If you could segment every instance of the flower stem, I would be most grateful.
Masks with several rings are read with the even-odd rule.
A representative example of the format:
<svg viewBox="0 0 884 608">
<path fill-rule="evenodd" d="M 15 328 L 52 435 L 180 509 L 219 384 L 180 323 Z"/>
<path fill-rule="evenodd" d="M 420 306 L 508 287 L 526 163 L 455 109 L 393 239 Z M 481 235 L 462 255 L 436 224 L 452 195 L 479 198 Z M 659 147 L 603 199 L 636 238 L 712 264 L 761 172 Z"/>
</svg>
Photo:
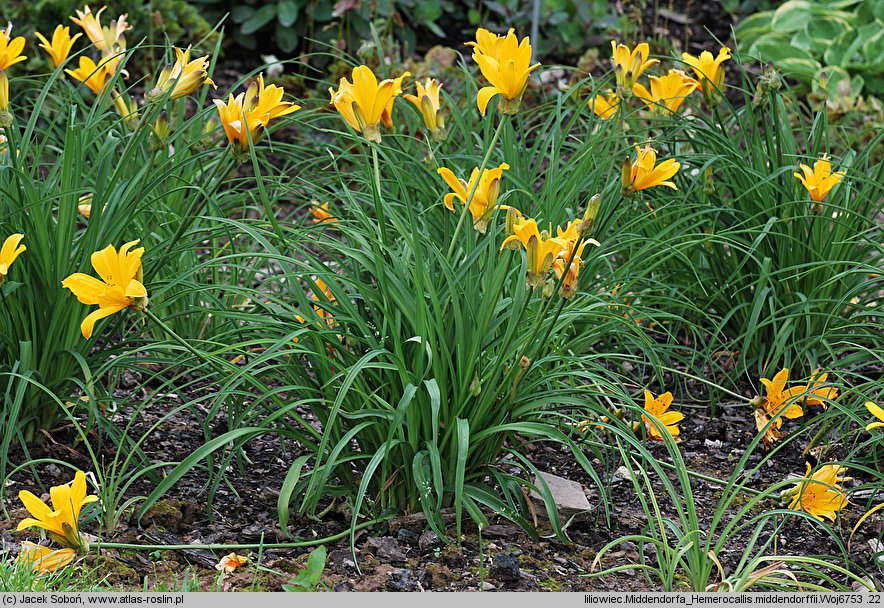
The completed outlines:
<svg viewBox="0 0 884 608">
<path fill-rule="evenodd" d="M 382 193 L 380 176 L 379 161 L 376 145 L 370 144 L 372 156 L 375 195 L 374 199 L 375 207 L 375 215 L 379 226 L 382 244 L 387 245 L 386 228 L 382 205 Z"/>
<path fill-rule="evenodd" d="M 478 176 L 469 193 L 462 209 L 462 213 L 456 226 L 446 257 L 449 262 L 457 245 L 457 239 L 467 216 L 470 205 L 478 188 L 483 173 L 487 165 L 503 130 L 504 125 L 510 120 L 510 116 L 505 115 L 501 119 L 488 146 L 481 164 L 479 168 Z"/>
<path fill-rule="evenodd" d="M 195 549 L 227 551 L 232 550 L 271 549 L 290 549 L 318 546 L 344 538 L 351 534 L 349 527 L 347 530 L 334 535 L 316 539 L 286 543 L 219 544 L 146 545 L 97 541 L 90 545 L 97 550 L 106 549 L 128 549 L 153 551 L 160 550 L 184 550 Z M 356 525 L 357 530 L 373 526 L 393 518 L 393 514 L 378 518 Z"/>
</svg>

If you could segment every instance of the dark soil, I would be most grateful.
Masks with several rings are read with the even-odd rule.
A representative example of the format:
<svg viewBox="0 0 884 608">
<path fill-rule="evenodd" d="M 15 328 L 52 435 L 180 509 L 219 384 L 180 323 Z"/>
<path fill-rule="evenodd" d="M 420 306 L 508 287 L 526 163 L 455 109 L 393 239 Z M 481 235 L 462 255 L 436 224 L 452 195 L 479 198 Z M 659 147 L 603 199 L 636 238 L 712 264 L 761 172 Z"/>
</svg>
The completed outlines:
<svg viewBox="0 0 884 608">
<path fill-rule="evenodd" d="M 347 538 L 327 544 L 328 558 L 322 581 L 327 588 L 339 591 L 499 590 L 595 591 L 660 590 L 659 582 L 630 571 L 593 578 L 586 577 L 600 548 L 618 537 L 642 533 L 647 521 L 631 482 L 598 463 L 609 497 L 607 505 L 601 503 L 599 490 L 566 450 L 550 444 L 529 445 L 528 456 L 540 469 L 581 483 L 592 508 L 566 527 L 567 540 L 556 539 L 540 520 L 536 538 L 501 518 L 494 518 L 480 539 L 474 527 L 466 526 L 460 545 L 445 545 L 427 527 L 422 514 L 399 517 L 355 534 L 355 561 Z M 259 438 L 244 446 L 248 463 L 230 468 L 208 513 L 205 469 L 195 468 L 138 522 L 128 510 L 113 533 L 103 535 L 103 541 L 152 545 L 285 543 L 286 539 L 277 522 L 276 501 L 290 462 L 297 456 L 297 446 L 281 446 L 277 439 Z M 110 584 L 122 589 L 169 588 L 187 569 L 199 578 L 204 589 L 211 589 L 219 577 L 213 565 L 229 551 L 105 550 L 91 560 Z M 725 479 L 756 433 L 749 406 L 733 407 L 711 420 L 700 414 L 689 414 L 682 425 L 681 453 L 691 471 Z M 223 579 L 223 589 L 280 590 L 305 563 L 308 549 L 236 550 L 251 555 L 252 562 Z M 202 432 L 193 415 L 185 411 L 173 417 L 148 439 L 145 448 L 152 462 L 182 460 L 203 443 Z M 791 517 L 766 553 L 784 555 L 833 555 L 837 564 L 847 557 L 836 542 L 815 525 Z M 0 520 L 4 549 L 15 555 L 19 540 L 37 540 L 32 531 L 14 533 L 15 526 L 26 514 L 15 494 L 25 488 L 39 493 L 31 470 L 22 470 L 4 482 L 10 519 Z M 299 541 L 322 539 L 349 530 L 349 514 L 342 503 L 335 503 L 319 521 L 293 516 L 288 532 Z M 60 459 L 88 471 L 92 467 L 69 427 L 54 430 L 44 443 L 30 447 L 30 458 Z M 766 463 L 747 485 L 759 490 L 805 469 L 801 437 Z M 882 533 L 881 518 L 873 515 L 850 541 L 849 556 L 852 571 L 877 572 L 870 544 Z M 717 485 L 696 478 L 691 485 L 702 528 L 706 529 L 722 493 Z M 627 540 L 605 555 L 600 568 L 638 563 L 640 547 Z M 718 557 L 728 573 L 739 562 L 749 537 L 750 529 L 734 537 Z M 845 508 L 835 528 L 845 546 L 851 529 L 861 515 L 868 497 Z M 70 472 L 51 463 L 34 467 L 45 487 L 70 481 Z M 144 479 L 135 483 L 129 495 L 148 494 L 157 482 Z M 132 432 L 136 436 L 156 421 L 158 415 L 148 412 Z M 744 504 L 751 496 L 743 493 L 734 501 L 731 512 Z M 96 520 L 83 525 L 85 533 L 99 534 Z M 665 513 L 674 513 L 661 491 L 661 505 Z M 643 558 L 653 564 L 653 550 L 645 545 Z M 661 460 L 669 460 L 661 444 L 654 451 Z M 185 396 L 168 395 L 170 409 Z M 12 454 L 12 463 L 23 462 L 23 453 Z M 762 454 L 760 446 L 749 462 L 756 463 Z M 121 426 L 128 417 L 118 413 L 116 423 Z M 253 568 L 260 555 L 260 572 Z M 219 422 L 218 434 L 228 429 Z M 770 537 L 772 525 L 762 537 Z M 848 489 L 859 481 L 847 482 Z"/>
</svg>

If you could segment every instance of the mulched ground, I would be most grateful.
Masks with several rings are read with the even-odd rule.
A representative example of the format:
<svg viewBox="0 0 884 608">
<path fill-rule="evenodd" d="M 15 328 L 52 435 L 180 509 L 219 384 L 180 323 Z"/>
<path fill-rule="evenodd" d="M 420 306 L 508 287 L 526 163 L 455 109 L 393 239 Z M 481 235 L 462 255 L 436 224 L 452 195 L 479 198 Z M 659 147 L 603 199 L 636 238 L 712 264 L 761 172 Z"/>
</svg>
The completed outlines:
<svg viewBox="0 0 884 608">
<path fill-rule="evenodd" d="M 660 590 L 659 584 L 630 571 L 591 579 L 586 576 L 599 549 L 615 538 L 641 532 L 646 520 L 630 481 L 617 476 L 609 483 L 611 525 L 607 525 L 596 488 L 567 451 L 553 445 L 538 445 L 528 455 L 540 469 L 581 483 L 593 510 L 567 528 L 568 542 L 549 537 L 535 538 L 499 517 L 484 531 L 481 549 L 475 528 L 466 527 L 460 545 L 445 545 L 426 526 L 421 515 L 404 516 L 356 533 L 356 562 L 346 538 L 329 544 L 323 584 L 336 591 L 507 590 L 532 591 L 635 591 Z M 244 448 L 250 464 L 243 470 L 231 469 L 219 490 L 210 517 L 206 507 L 206 472 L 195 468 L 139 524 L 128 514 L 106 541 L 142 544 L 276 543 L 286 541 L 276 519 L 277 495 L 291 460 L 298 455 L 291 445 L 287 454 L 274 438 L 257 438 Z M 171 587 L 187 568 L 200 579 L 204 589 L 210 589 L 218 575 L 213 566 L 226 551 L 126 551 L 106 550 L 97 566 L 112 586 L 128 589 Z M 748 406 L 727 408 L 716 420 L 692 413 L 682 425 L 682 453 L 691 470 L 724 479 L 756 433 Z M 268 549 L 261 552 L 260 573 L 249 565 L 224 579 L 223 589 L 279 590 L 306 561 L 307 550 Z M 183 411 L 150 437 L 145 449 L 154 461 L 177 461 L 189 455 L 204 439 L 192 415 Z M 840 555 L 837 544 L 815 527 L 795 518 L 781 530 L 775 546 L 781 555 Z M 36 490 L 31 472 L 22 471 L 6 481 L 7 507 L 11 518 L 0 520 L 3 548 L 15 555 L 18 540 L 35 539 L 33 533 L 14 533 L 15 526 L 26 515 L 15 495 L 22 489 Z M 50 440 L 31 448 L 31 458 L 58 458 L 89 471 L 90 463 L 68 427 L 52 431 Z M 296 540 L 311 540 L 347 531 L 350 517 L 340 503 L 318 521 L 294 517 L 288 530 Z M 750 485 L 758 489 L 803 471 L 804 459 L 797 442 L 763 466 Z M 852 539 L 849 552 L 856 571 L 877 572 L 870 544 L 882 534 L 881 517 L 873 516 Z M 692 486 L 701 522 L 709 522 L 721 494 L 716 485 L 698 479 Z M 626 541 L 605 556 L 602 567 L 637 563 L 639 547 Z M 35 467 L 46 486 L 70 481 L 70 473 L 51 463 Z M 729 571 L 740 558 L 749 533 L 739 535 L 718 558 Z M 855 503 L 844 511 L 837 527 L 845 543 L 863 508 Z M 150 493 L 154 482 L 136 482 L 131 495 Z M 159 413 L 147 413 L 134 431 L 155 423 Z M 85 532 L 98 533 L 95 521 L 84 525 Z M 168 405 L 175 406 L 185 395 L 174 395 Z M 662 446 L 655 446 L 659 459 L 667 459 Z M 654 561 L 653 551 L 646 547 L 644 559 Z M 23 454 L 14 452 L 12 463 L 22 462 Z M 251 554 L 253 565 L 259 552 L 240 551 Z M 760 447 L 749 466 L 761 457 Z M 118 424 L 129 418 L 119 413 Z M 664 500 L 664 512 L 673 512 Z"/>
</svg>

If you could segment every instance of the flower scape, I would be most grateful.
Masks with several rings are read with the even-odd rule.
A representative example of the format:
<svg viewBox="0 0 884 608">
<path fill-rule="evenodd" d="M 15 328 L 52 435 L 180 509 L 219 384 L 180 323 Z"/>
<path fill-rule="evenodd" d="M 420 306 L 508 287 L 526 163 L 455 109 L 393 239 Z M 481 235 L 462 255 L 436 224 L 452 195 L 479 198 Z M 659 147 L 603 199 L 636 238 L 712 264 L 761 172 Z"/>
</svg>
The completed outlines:
<svg viewBox="0 0 884 608">
<path fill-rule="evenodd" d="M 464 44 L 411 57 L 396 37 L 402 4 L 384 25 L 375 6 L 338 2 L 331 14 L 349 25 L 332 41 L 332 26 L 312 32 L 328 49 L 238 68 L 215 37 L 147 39 L 143 32 L 163 27 L 160 7 L 147 22 L 107 7 L 78 7 L 65 23 L 2 29 L 0 48 L 0 406 L 4 514 L 13 533 L 0 555 L 0 580 L 18 590 L 407 591 L 435 590 L 604 591 L 634 584 L 639 591 L 881 591 L 884 389 L 882 134 L 870 72 L 863 98 L 835 99 L 846 89 L 841 71 L 817 75 L 813 88 L 791 78 L 803 62 L 773 61 L 756 80 L 757 46 L 664 44 L 626 32 L 585 53 L 578 69 L 559 65 L 524 23 L 475 25 Z M 231 30 L 276 27 L 276 41 L 303 20 L 292 2 L 233 8 Z M 373 16 L 362 47 L 348 50 L 346 35 L 362 13 Z M 867 108 L 859 129 L 842 107 Z"/>
</svg>

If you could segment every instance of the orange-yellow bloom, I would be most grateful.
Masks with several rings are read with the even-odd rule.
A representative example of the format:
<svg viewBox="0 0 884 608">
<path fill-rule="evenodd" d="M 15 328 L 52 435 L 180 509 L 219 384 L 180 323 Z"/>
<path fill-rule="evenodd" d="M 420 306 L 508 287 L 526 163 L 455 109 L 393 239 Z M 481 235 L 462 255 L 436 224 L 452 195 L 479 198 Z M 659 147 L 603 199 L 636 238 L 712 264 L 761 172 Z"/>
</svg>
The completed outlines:
<svg viewBox="0 0 884 608">
<path fill-rule="evenodd" d="M 566 299 L 571 299 L 576 295 L 579 271 L 584 263 L 582 257 L 584 249 L 587 244 L 600 245 L 595 239 L 582 239 L 581 226 L 585 220 L 578 218 L 569 222 L 564 231 L 558 226 L 556 230 L 556 238 L 565 244 L 565 248 L 554 261 L 553 268 L 557 279 L 563 279 L 559 290 L 560 296 Z M 566 269 L 569 259 L 570 263 Z"/>
<path fill-rule="evenodd" d="M 484 170 L 479 178 L 479 168 L 474 168 L 468 182 L 458 179 L 450 169 L 443 167 L 436 170 L 453 191 L 445 195 L 444 202 L 446 208 L 453 212 L 457 211 L 453 200 L 458 199 L 461 207 L 466 206 L 470 192 L 476 189 L 469 203 L 469 211 L 473 217 L 475 229 L 482 234 L 486 232 L 488 224 L 495 209 L 500 190 L 500 182 L 503 171 L 509 169 L 508 163 L 502 163 L 499 167 Z"/>
<path fill-rule="evenodd" d="M 191 94 L 204 84 L 217 88 L 214 82 L 208 76 L 209 62 L 207 54 L 190 62 L 190 45 L 184 51 L 175 47 L 176 59 L 175 64 L 163 66 L 154 88 L 145 95 L 149 101 L 160 98 L 171 90 L 170 100 L 174 100 Z"/>
<path fill-rule="evenodd" d="M 670 70 L 668 74 L 662 77 L 650 76 L 650 91 L 639 83 L 633 85 L 633 93 L 646 104 L 652 112 L 662 114 L 671 114 L 677 112 L 684 100 L 700 85 L 697 81 L 678 70 Z"/>
<path fill-rule="evenodd" d="M 835 172 L 831 172 L 831 165 L 827 157 L 824 154 L 814 165 L 813 170 L 808 166 L 804 164 L 799 164 L 799 168 L 803 173 L 796 172 L 792 174 L 805 186 L 813 201 L 818 203 L 823 201 L 831 189 L 835 186 L 842 180 L 846 173 L 845 171 Z"/>
<path fill-rule="evenodd" d="M 612 90 L 608 89 L 604 94 L 597 94 L 594 98 L 589 100 L 588 104 L 595 114 L 601 118 L 606 120 L 611 118 L 615 115 L 619 108 L 620 102 L 620 98 Z"/>
<path fill-rule="evenodd" d="M 218 564 L 214 565 L 216 569 L 225 573 L 226 574 L 231 574 L 240 566 L 245 565 L 250 559 L 246 556 L 239 555 L 235 553 L 230 553 L 222 557 Z"/>
<path fill-rule="evenodd" d="M 21 36 L 12 39 L 12 25 L 10 22 L 0 36 L 0 71 L 4 71 L 13 65 L 24 61 L 28 58 L 21 54 L 25 45 L 25 38 Z"/>
<path fill-rule="evenodd" d="M 416 82 L 417 95 L 406 94 L 402 97 L 416 106 L 421 113 L 425 126 L 429 129 L 434 140 L 441 141 L 446 137 L 444 117 L 440 110 L 441 106 L 440 96 L 442 85 L 437 80 L 428 78 L 423 86 L 420 82 Z"/>
<path fill-rule="evenodd" d="M 329 212 L 329 203 L 318 204 L 318 201 L 311 201 L 311 207 L 310 211 L 313 216 L 313 223 L 320 223 L 325 222 L 334 223 L 338 221 L 336 217 Z"/>
<path fill-rule="evenodd" d="M 367 140 L 379 143 L 381 138 L 378 124 L 383 120 L 388 126 L 392 125 L 390 116 L 394 99 L 401 93 L 401 81 L 410 74 L 406 72 L 396 79 L 386 79 L 379 82 L 369 67 L 362 65 L 354 68 L 351 75 L 353 82 L 349 82 L 346 77 L 341 78 L 337 92 L 330 86 L 331 103 L 354 130 L 361 133 Z"/>
<path fill-rule="evenodd" d="M 656 151 L 647 144 L 643 149 L 636 146 L 637 158 L 634 162 L 628 156 L 624 161 L 622 168 L 622 194 L 627 197 L 637 191 L 656 186 L 667 186 L 677 191 L 676 183 L 669 181 L 678 171 L 681 164 L 673 159 L 668 159 L 655 166 L 657 155 Z"/>
<path fill-rule="evenodd" d="M 243 161 L 249 148 L 249 142 L 255 143 L 263 134 L 271 120 L 297 111 L 301 107 L 293 103 L 281 101 L 285 90 L 272 84 L 265 86 L 263 76 L 259 75 L 257 81 L 250 84 L 246 92 L 234 96 L 230 93 L 227 104 L 218 99 L 212 100 L 218 109 L 221 123 L 235 156 Z"/>
<path fill-rule="evenodd" d="M 539 231 L 536 220 L 523 218 L 520 216 L 515 222 L 512 228 L 513 233 L 504 240 L 501 246 L 501 251 L 511 243 L 520 243 L 525 247 L 527 255 L 527 276 L 526 280 L 529 287 L 535 289 L 543 284 L 554 262 L 567 247 L 567 243 L 558 238 L 551 237 L 548 231 Z"/>
<path fill-rule="evenodd" d="M 71 37 L 70 34 L 70 27 L 65 27 L 59 24 L 53 32 L 51 42 L 38 32 L 35 32 L 35 36 L 41 41 L 40 47 L 42 48 L 49 54 L 52 65 L 57 68 L 64 64 L 68 57 L 74 43 L 82 34 L 78 33 Z"/>
<path fill-rule="evenodd" d="M 864 404 L 868 411 L 876 417 L 878 421 L 869 424 L 864 428 L 868 431 L 874 428 L 884 427 L 884 410 L 874 402 L 869 401 Z"/>
<path fill-rule="evenodd" d="M 131 28 L 127 22 L 127 14 L 123 14 L 116 20 L 112 20 L 110 26 L 102 27 L 100 23 L 100 15 L 107 7 L 103 7 L 93 14 L 87 4 L 83 11 L 76 10 L 77 17 L 70 17 L 71 20 L 82 28 L 94 46 L 104 55 L 113 55 L 125 50 L 125 39 L 123 34 Z"/>
<path fill-rule="evenodd" d="M 76 555 L 76 551 L 71 548 L 64 548 L 56 550 L 46 546 L 38 545 L 29 541 L 22 541 L 21 548 L 16 562 L 29 566 L 36 572 L 52 572 L 71 563 Z"/>
<path fill-rule="evenodd" d="M 723 89 L 725 73 L 722 63 L 730 58 L 730 49 L 722 46 L 716 58 L 708 51 L 703 51 L 698 58 L 686 52 L 682 54 L 683 61 L 691 67 L 696 75 L 701 89 L 707 101 L 710 105 L 715 102 Z"/>
<path fill-rule="evenodd" d="M 91 58 L 81 55 L 79 58 L 79 67 L 76 69 L 65 69 L 66 73 L 85 84 L 94 94 L 99 95 L 110 80 L 115 75 L 109 61 L 105 60 L 96 65 Z"/>
<path fill-rule="evenodd" d="M 799 403 L 801 399 L 797 397 L 808 390 L 806 385 L 787 388 L 789 370 L 785 367 L 773 377 L 772 381 L 762 377 L 761 382 L 765 387 L 767 393 L 760 405 L 771 419 L 781 414 L 790 420 L 803 416 L 804 412 Z M 782 423 L 782 418 L 777 418 L 774 426 L 779 429 Z"/>
<path fill-rule="evenodd" d="M 532 50 L 528 36 L 519 41 L 511 27 L 505 36 L 500 36 L 480 27 L 476 33 L 476 41 L 465 43 L 475 48 L 472 57 L 491 86 L 482 87 L 478 92 L 477 105 L 480 112 L 484 116 L 490 99 L 499 94 L 504 98 L 497 107 L 502 114 L 517 114 L 531 72 L 540 67 L 539 62 L 531 66 Z"/>
<path fill-rule="evenodd" d="M 757 428 L 759 433 L 764 433 L 762 440 L 766 449 L 770 449 L 774 443 L 786 435 L 778 430 L 779 420 L 774 424 L 769 427 L 770 418 L 763 408 L 755 408 L 754 413 Z"/>
<path fill-rule="evenodd" d="M 811 465 L 807 463 L 805 477 L 809 480 L 799 482 L 798 486 L 792 490 L 795 494 L 789 506 L 790 509 L 803 511 L 820 520 L 827 519 L 834 521 L 838 512 L 849 503 L 839 483 L 852 479 L 848 477 L 839 477 L 842 473 L 846 471 L 846 467 L 833 464 L 827 464 L 822 466 L 811 475 Z"/>
<path fill-rule="evenodd" d="M 141 259 L 145 249 L 141 247 L 129 251 L 140 241 L 136 240 L 124 244 L 118 253 L 112 245 L 92 254 L 91 259 L 92 266 L 100 276 L 101 280 L 82 273 L 72 274 L 61 283 L 63 287 L 71 290 L 81 303 L 89 305 L 97 305 L 99 308 L 88 315 L 81 324 L 81 330 L 85 338 L 91 338 L 96 321 L 129 307 L 143 311 L 147 304 L 147 291 L 141 281 L 142 269 Z"/>
<path fill-rule="evenodd" d="M 24 237 L 23 234 L 18 233 L 11 235 L 4 240 L 2 247 L 0 247 L 0 283 L 4 279 L 8 272 L 10 266 L 20 254 L 26 250 L 26 246 L 20 244 Z"/>
<path fill-rule="evenodd" d="M 19 492 L 19 497 L 27 510 L 33 517 L 22 520 L 16 529 L 20 531 L 30 527 L 38 527 L 43 529 L 55 540 L 64 546 L 79 549 L 84 545 L 78 531 L 78 519 L 83 506 L 98 500 L 97 496 L 85 494 L 87 490 L 85 473 L 77 471 L 71 483 L 50 488 L 51 508 L 27 489 Z"/>
<path fill-rule="evenodd" d="M 618 92 L 622 95 L 631 92 L 635 83 L 643 72 L 649 68 L 659 63 L 659 59 L 649 59 L 649 44 L 640 42 L 633 50 L 623 44 L 618 44 L 612 40 L 612 61 L 616 80 L 618 84 Z"/>
<path fill-rule="evenodd" d="M 655 398 L 649 390 L 644 390 L 645 405 L 643 409 L 657 419 L 671 436 L 676 437 L 681 433 L 677 425 L 685 417 L 681 413 L 674 411 L 668 411 L 673 401 L 673 396 L 671 392 L 666 392 Z M 663 436 L 658 428 L 646 415 L 642 414 L 642 418 L 649 438 L 653 440 L 663 441 Z"/>
</svg>

